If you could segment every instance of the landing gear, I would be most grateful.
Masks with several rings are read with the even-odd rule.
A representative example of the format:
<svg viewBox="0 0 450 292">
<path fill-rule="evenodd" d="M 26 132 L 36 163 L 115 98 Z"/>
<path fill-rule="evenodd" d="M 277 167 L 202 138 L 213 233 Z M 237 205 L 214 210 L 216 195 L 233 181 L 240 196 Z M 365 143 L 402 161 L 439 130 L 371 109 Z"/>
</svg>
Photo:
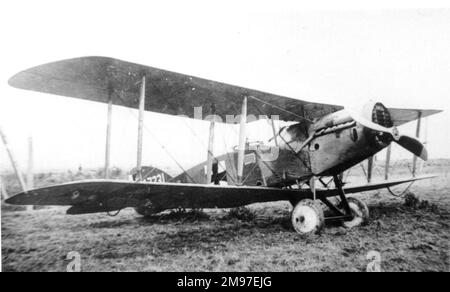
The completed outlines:
<svg viewBox="0 0 450 292">
<path fill-rule="evenodd" d="M 292 212 L 291 217 L 291 221 L 295 231 L 301 234 L 310 234 L 317 233 L 323 228 L 325 220 L 323 211 L 320 205 L 316 202 L 310 199 L 304 199 L 297 203 Z"/>
<path fill-rule="evenodd" d="M 351 228 L 362 225 L 366 225 L 368 223 L 369 219 L 369 211 L 367 206 L 365 203 L 358 199 L 353 197 L 349 197 L 347 199 L 353 218 L 350 220 L 344 221 L 343 220 L 342 225 L 347 228 Z"/>
<path fill-rule="evenodd" d="M 351 228 L 362 225 L 367 224 L 369 220 L 369 211 L 367 205 L 359 199 L 352 197 L 347 198 L 343 189 L 343 184 L 340 177 L 334 175 L 334 182 L 337 190 L 329 190 L 337 192 L 340 199 L 340 203 L 336 205 L 329 201 L 326 196 L 319 196 L 318 198 L 331 210 L 332 214 L 331 216 L 325 217 L 322 207 L 317 200 L 307 199 L 299 200 L 295 198 L 291 198 L 290 201 L 294 207 L 291 216 L 292 227 L 300 234 L 310 234 L 317 233 L 323 228 L 325 221 L 336 221 L 341 222 L 344 227 Z"/>
<path fill-rule="evenodd" d="M 347 228 L 352 228 L 358 226 L 367 224 L 369 220 L 369 211 L 367 205 L 359 199 L 352 197 L 347 198 L 344 193 L 342 181 L 338 176 L 334 176 L 334 180 L 339 196 L 341 200 L 340 204 L 336 207 L 329 202 L 325 197 L 321 200 L 338 216 L 325 219 L 330 220 L 341 220 L 343 226 Z"/>
</svg>

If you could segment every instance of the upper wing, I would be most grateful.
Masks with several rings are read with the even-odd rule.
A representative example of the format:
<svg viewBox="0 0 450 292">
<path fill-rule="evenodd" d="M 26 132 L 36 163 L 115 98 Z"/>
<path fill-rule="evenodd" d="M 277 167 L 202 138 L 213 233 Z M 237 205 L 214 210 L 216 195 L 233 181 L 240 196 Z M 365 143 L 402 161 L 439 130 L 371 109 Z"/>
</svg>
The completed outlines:
<svg viewBox="0 0 450 292">
<path fill-rule="evenodd" d="M 435 114 L 436 114 L 443 111 L 439 110 L 433 110 L 413 109 L 388 108 L 389 112 L 390 112 L 391 118 L 395 126 L 399 126 L 408 122 L 415 120 L 417 120 L 419 117 L 422 118 Z"/>
<path fill-rule="evenodd" d="M 140 84 L 142 76 L 146 76 L 146 91 L 145 110 L 174 115 L 183 115 L 194 119 L 194 107 L 202 107 L 205 116 L 211 113 L 212 105 L 216 114 L 226 121 L 226 115 L 239 115 L 244 96 L 253 97 L 248 99 L 248 114 L 257 116 L 262 115 L 278 115 L 280 120 L 291 121 L 296 121 L 303 117 L 311 120 L 341 109 L 341 106 L 308 102 L 300 100 L 208 80 L 155 68 L 104 57 L 82 57 L 45 64 L 18 73 L 8 81 L 11 86 L 23 89 L 108 103 L 110 96 L 114 104 L 134 108 L 138 108 Z"/>
</svg>

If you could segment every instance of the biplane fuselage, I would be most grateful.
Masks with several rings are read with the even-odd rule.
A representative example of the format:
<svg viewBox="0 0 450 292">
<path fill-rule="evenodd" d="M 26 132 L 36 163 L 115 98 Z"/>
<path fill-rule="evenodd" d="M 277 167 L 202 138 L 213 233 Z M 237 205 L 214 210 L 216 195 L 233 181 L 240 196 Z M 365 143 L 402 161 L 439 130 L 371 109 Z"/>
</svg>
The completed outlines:
<svg viewBox="0 0 450 292">
<path fill-rule="evenodd" d="M 285 187 L 307 181 L 313 176 L 331 176 L 338 174 L 370 157 L 389 144 L 376 141 L 374 132 L 355 122 L 345 111 L 341 110 L 323 117 L 310 126 L 306 122 L 296 123 L 285 127 L 268 143 L 246 143 L 243 173 L 243 179 L 239 182 L 237 172 L 238 150 L 214 157 L 212 178 L 210 182 L 206 181 L 207 162 L 202 163 L 173 178 L 163 171 L 152 168 L 143 170 L 142 178 L 147 181 L 160 182 L 168 181 L 182 183 L 212 183 L 219 184 L 224 181 L 229 185 L 264 186 L 273 187 Z M 307 145 L 303 145 L 318 129 L 321 133 Z"/>
<path fill-rule="evenodd" d="M 335 214 L 329 220 L 341 220 L 349 227 L 365 223 L 368 218 L 368 207 L 356 198 L 346 198 L 347 194 L 383 188 L 427 178 L 419 177 L 347 187 L 343 183 L 340 174 L 351 167 L 372 156 L 391 143 L 395 142 L 418 157 L 427 160 L 427 150 L 417 138 L 399 134 L 397 126 L 441 112 L 434 110 L 387 108 L 379 102 L 368 102 L 361 109 L 355 110 L 336 105 L 311 102 L 268 93 L 105 57 L 83 57 L 44 64 L 18 73 L 9 80 L 9 84 L 17 88 L 101 102 L 108 104 L 108 118 L 106 136 L 105 180 L 82 181 L 25 191 L 8 199 L 6 203 L 28 205 L 69 205 L 68 214 L 79 214 L 116 211 L 128 207 L 134 207 L 140 214 L 147 215 L 173 208 L 232 208 L 258 202 L 289 200 L 294 206 L 291 218 L 294 229 L 301 234 L 319 231 L 325 220 L 319 200 Z M 200 108 L 224 121 L 223 117 L 240 112 L 239 146 L 234 151 L 214 157 L 212 148 L 215 121 L 210 123 L 210 130 L 207 161 L 173 177 L 155 168 L 142 168 L 143 113 L 149 111 L 196 119 L 196 108 Z M 133 173 L 133 181 L 108 180 L 112 105 L 123 106 L 139 110 L 138 131 L 137 168 Z M 276 132 L 272 121 L 273 138 L 267 143 L 249 143 L 246 139 L 247 116 L 277 117 L 281 121 L 293 123 Z M 313 177 L 333 176 L 334 187 L 316 188 Z M 341 204 L 334 204 L 326 198 L 339 195 Z"/>
</svg>

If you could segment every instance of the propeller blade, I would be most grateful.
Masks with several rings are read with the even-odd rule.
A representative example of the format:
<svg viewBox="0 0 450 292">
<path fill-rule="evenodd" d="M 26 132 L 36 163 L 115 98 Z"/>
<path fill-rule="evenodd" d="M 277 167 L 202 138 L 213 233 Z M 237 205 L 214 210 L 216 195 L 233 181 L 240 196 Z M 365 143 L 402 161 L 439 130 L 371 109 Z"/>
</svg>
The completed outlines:
<svg viewBox="0 0 450 292">
<path fill-rule="evenodd" d="M 362 125 L 367 128 L 374 130 L 374 131 L 388 133 L 392 135 L 393 135 L 393 130 L 389 128 L 384 127 L 380 125 L 368 120 L 363 117 L 362 117 L 354 111 L 347 109 L 346 109 L 350 116 L 358 123 Z"/>
<path fill-rule="evenodd" d="M 397 143 L 404 148 L 411 152 L 425 161 L 428 159 L 428 154 L 426 149 L 422 143 L 415 138 L 409 136 L 401 135 L 397 142 L 395 143 Z"/>
</svg>

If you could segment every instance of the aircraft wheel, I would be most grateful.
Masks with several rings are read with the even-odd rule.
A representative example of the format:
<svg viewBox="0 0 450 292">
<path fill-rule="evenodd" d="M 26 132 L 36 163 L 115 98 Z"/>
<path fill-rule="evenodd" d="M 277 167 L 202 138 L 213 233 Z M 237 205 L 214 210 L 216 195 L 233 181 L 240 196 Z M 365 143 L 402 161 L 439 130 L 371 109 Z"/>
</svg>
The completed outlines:
<svg viewBox="0 0 450 292">
<path fill-rule="evenodd" d="M 348 197 L 347 200 L 349 204 L 350 209 L 353 216 L 353 219 L 349 220 L 350 221 L 345 221 L 342 223 L 344 227 L 348 228 L 352 228 L 358 226 L 367 224 L 369 220 L 369 210 L 366 204 L 362 201 L 358 199 L 353 197 Z"/>
<path fill-rule="evenodd" d="M 311 234 L 319 232 L 323 228 L 325 220 L 324 219 L 324 215 L 322 207 L 316 202 L 310 199 L 305 199 L 297 203 L 292 212 L 291 217 L 291 222 L 296 232 L 300 234 Z"/>
</svg>

